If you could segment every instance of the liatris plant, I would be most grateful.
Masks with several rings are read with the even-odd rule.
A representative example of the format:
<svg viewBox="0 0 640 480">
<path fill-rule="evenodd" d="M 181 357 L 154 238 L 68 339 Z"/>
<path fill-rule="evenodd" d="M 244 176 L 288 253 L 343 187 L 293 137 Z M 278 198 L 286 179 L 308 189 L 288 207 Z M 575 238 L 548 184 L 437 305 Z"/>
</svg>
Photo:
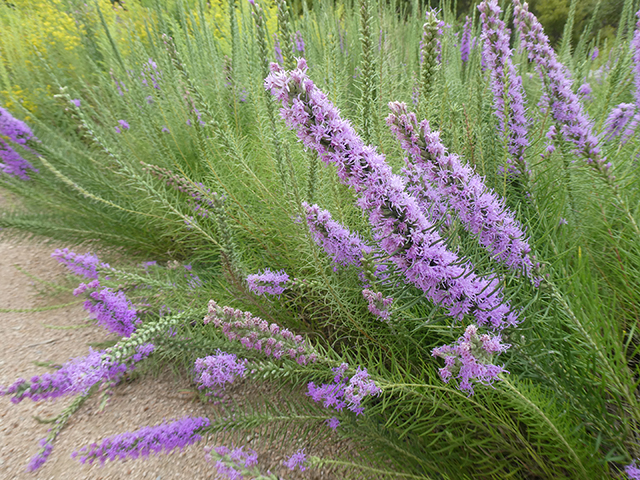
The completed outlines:
<svg viewBox="0 0 640 480">
<path fill-rule="evenodd" d="M 87 356 L 70 360 L 53 374 L 47 373 L 40 376 L 34 376 L 29 380 L 19 379 L 14 384 L 0 389 L 0 395 L 11 396 L 12 402 L 18 403 L 27 397 L 35 401 L 79 394 L 85 394 L 94 386 L 103 382 L 117 384 L 124 374 L 132 370 L 136 364 L 149 356 L 154 351 L 154 345 L 149 343 L 138 346 L 131 357 L 117 359 L 107 351 L 95 351 L 91 349 Z"/>
<path fill-rule="evenodd" d="M 220 328 L 225 336 L 231 341 L 239 340 L 244 348 L 257 350 L 267 356 L 271 356 L 276 359 L 288 357 L 302 365 L 317 362 L 317 355 L 300 335 L 296 335 L 286 328 L 282 328 L 274 323 L 270 324 L 264 320 L 254 316 L 250 313 L 228 307 L 221 307 L 212 299 L 208 307 L 208 314 L 204 319 L 204 325 L 211 323 L 216 327 Z"/>
<path fill-rule="evenodd" d="M 51 256 L 63 264 L 76 275 L 84 276 L 91 279 L 98 279 L 99 277 L 98 268 L 106 269 L 110 268 L 108 264 L 100 262 L 99 258 L 91 253 L 81 254 L 77 254 L 71 251 L 67 248 L 62 249 L 56 249 Z"/>
<path fill-rule="evenodd" d="M 95 316 L 97 322 L 111 332 L 127 338 L 135 331 L 136 327 L 141 321 L 137 316 L 137 311 L 122 291 L 113 292 L 110 288 L 106 287 L 98 291 L 99 285 L 94 280 L 93 285 L 94 291 L 89 294 L 90 299 L 86 301 L 84 305 L 85 309 Z"/>
<path fill-rule="evenodd" d="M 302 205 L 306 213 L 306 222 L 313 239 L 330 257 L 335 264 L 334 271 L 337 271 L 338 265 L 348 266 L 349 265 L 362 266 L 361 259 L 365 256 L 372 253 L 373 249 L 365 243 L 355 234 L 347 230 L 344 226 L 333 220 L 329 211 L 321 209 L 318 205 L 310 205 L 305 202 Z"/>
<path fill-rule="evenodd" d="M 167 453 L 177 448 L 181 449 L 200 440 L 201 436 L 200 432 L 210 424 L 209 419 L 202 417 L 184 417 L 184 418 L 152 427 L 144 427 L 133 432 L 128 432 L 107 437 L 99 443 L 95 443 L 87 447 L 82 448 L 73 454 L 82 463 L 98 461 L 103 465 L 106 461 L 123 460 L 129 458 L 147 457 L 152 453 L 157 454 L 162 452 Z"/>
<path fill-rule="evenodd" d="M 525 151 L 529 143 L 527 136 L 528 128 L 524 100 L 524 95 L 521 77 L 517 74 L 511 58 L 511 50 L 509 46 L 510 31 L 499 18 L 500 10 L 497 0 L 482 1 L 478 8 L 481 12 L 483 52 L 483 60 L 491 78 L 491 86 L 497 116 L 499 120 L 499 128 L 504 140 L 508 154 L 506 170 L 511 174 L 528 177 L 531 173 L 525 161 Z"/>
<path fill-rule="evenodd" d="M 573 82 L 569 71 L 558 59 L 542 26 L 537 19 L 528 9 L 528 3 L 521 4 L 520 0 L 514 0 L 515 10 L 515 23 L 520 35 L 521 45 L 527 52 L 529 60 L 535 63 L 536 69 L 542 78 L 550 112 L 552 116 L 566 140 L 574 144 L 576 155 L 582 157 L 585 162 L 596 170 L 608 183 L 613 181 L 609 170 L 611 165 L 601 153 L 592 123 L 578 97 L 572 90 Z"/>
<path fill-rule="evenodd" d="M 340 180 L 360 194 L 358 204 L 368 215 L 381 249 L 387 253 L 394 264 L 404 272 L 405 278 L 423 291 L 434 303 L 446 307 L 453 318 L 461 318 L 466 313 L 473 313 L 480 324 L 500 329 L 517 323 L 517 315 L 503 298 L 496 278 L 483 278 L 476 275 L 471 264 L 446 248 L 443 240 L 421 211 L 415 199 L 404 191 L 404 183 L 400 177 L 393 175 L 383 156 L 370 147 L 365 146 L 347 121 L 341 118 L 338 111 L 306 75 L 307 65 L 301 59 L 296 70 L 286 73 L 276 64 L 272 64 L 272 73 L 265 81 L 265 85 L 283 104 L 282 115 L 290 127 L 295 129 L 304 145 L 315 149 L 326 163 L 336 165 Z"/>
<path fill-rule="evenodd" d="M 12 144 L 17 145 L 26 151 L 30 151 L 29 142 L 37 142 L 37 139 L 29 127 L 23 122 L 15 118 L 4 108 L 0 106 L 0 169 L 5 173 L 11 176 L 26 180 L 30 179 L 28 172 L 30 170 L 35 173 L 39 172 L 32 164 L 21 156 L 19 152 L 12 148 Z"/>
<path fill-rule="evenodd" d="M 423 121 L 418 124 L 416 114 L 408 112 L 405 104 L 394 102 L 389 105 L 392 112 L 387 119 L 387 123 L 411 159 L 407 161 L 407 169 L 410 174 L 409 180 L 414 196 L 420 199 L 420 204 L 427 208 L 431 205 L 444 203 L 454 212 L 467 230 L 477 236 L 480 242 L 498 261 L 503 262 L 510 268 L 530 275 L 533 264 L 530 256 L 531 250 L 522 227 L 498 196 L 484 185 L 482 178 L 469 167 L 461 162 L 457 155 L 448 154 L 440 139 L 439 133 L 431 131 L 428 121 Z M 433 187 L 424 189 L 426 193 L 419 187 L 423 184 Z"/>
<path fill-rule="evenodd" d="M 199 389 L 217 394 L 242 375 L 244 387 L 265 379 L 282 394 L 269 403 L 262 395 L 246 395 L 241 405 L 220 404 L 208 427 L 185 431 L 184 439 L 216 432 L 243 437 L 259 425 L 262 434 L 250 443 L 258 451 L 281 443 L 277 468 L 327 468 L 324 477 L 417 478 L 612 478 L 637 476 L 639 405 L 637 394 L 637 307 L 639 299 L 638 205 L 637 50 L 633 0 L 625 0 L 615 40 L 590 33 L 607 18 L 594 11 L 575 49 L 571 49 L 571 25 L 581 26 L 578 16 L 567 24 L 558 57 L 535 26 L 524 40 L 510 44 L 507 31 L 529 16 L 512 7 L 485 1 L 478 16 L 486 55 L 472 57 L 474 21 L 459 22 L 447 4 L 436 14 L 429 8 L 426 40 L 421 44 L 426 12 L 420 1 L 398 11 L 399 2 L 306 2 L 259 8 L 255 2 L 145 2 L 127 2 L 127 11 L 51 0 L 0 0 L 0 102 L 8 112 L 26 119 L 41 141 L 16 142 L 0 133 L 0 139 L 38 168 L 27 183 L 3 174 L 0 183 L 19 198 L 18 209 L 3 201 L 0 233 L 26 232 L 134 255 L 131 266 L 152 258 L 157 266 L 112 269 L 91 257 L 61 251 L 56 257 L 86 278 L 85 292 L 125 293 L 134 331 L 105 353 L 115 366 L 143 359 L 139 347 L 153 344 L 153 364 L 172 364 Z M 275 478 L 248 447 L 210 453 L 221 476 Z M 97 393 L 110 394 L 112 379 L 85 389 L 55 419 L 29 465 L 38 469 L 51 455 L 55 439 L 84 400 Z M 125 457 L 143 454 L 116 441 L 92 447 L 94 461 L 117 449 Z M 304 142 L 301 146 L 278 122 L 277 102 L 263 88 L 264 77 L 282 102 L 284 118 Z M 59 42 L 43 19 L 66 18 L 71 42 Z M 533 74 L 511 50 L 518 43 L 533 50 L 537 75 Z M 380 128 L 380 106 L 392 102 L 391 133 Z M 276 31 L 282 69 L 268 75 Z M 294 57 L 301 53 L 302 38 L 311 73 L 296 68 Z M 346 363 L 354 366 L 332 382 L 327 369 Z M 315 446 L 332 456 L 299 462 Z M 203 326 L 206 299 L 234 307 L 214 307 Z M 531 174 L 531 182 L 515 177 L 511 164 Z M 414 118 L 403 104 L 414 97 L 419 115 Z M 325 401 L 345 404 L 340 412 L 324 407 Z M 353 125 L 375 125 L 372 133 L 354 130 Z M 365 414 L 349 411 L 347 395 Z M 318 403 L 305 395 L 313 381 Z M 339 437 L 344 448 L 322 448 Z M 537 289 L 539 260 L 546 272 Z M 136 446 L 148 441 L 130 434 Z M 610 184 L 594 181 L 593 170 Z M 48 89 L 66 88 L 56 97 Z"/>
<path fill-rule="evenodd" d="M 472 20 L 467 16 L 464 23 L 463 30 L 460 43 L 460 47 L 461 59 L 463 63 L 469 62 L 469 56 L 471 48 L 472 26 Z"/>
<path fill-rule="evenodd" d="M 435 73 L 438 68 L 438 57 L 440 54 L 440 42 L 439 37 L 442 36 L 441 23 L 437 18 L 435 11 L 431 10 L 426 13 L 426 21 L 423 28 L 422 40 L 420 46 L 420 82 L 419 99 L 420 109 L 424 110 L 429 100 L 429 95 L 433 88 L 434 77 Z"/>
<path fill-rule="evenodd" d="M 247 283 L 250 291 L 251 291 L 257 295 L 262 295 L 266 294 L 273 295 L 281 295 L 287 288 L 286 284 L 289 282 L 289 276 L 283 271 L 273 272 L 269 269 L 265 269 L 262 273 L 249 275 L 247 278 Z"/>
<path fill-rule="evenodd" d="M 257 462 L 258 454 L 253 450 L 244 447 L 230 448 L 223 446 L 219 446 L 212 448 L 209 447 L 205 448 L 207 460 L 215 463 L 215 467 L 218 474 L 230 480 L 240 480 L 246 478 L 245 475 L 254 478 L 263 478 L 265 480 L 272 477 L 262 476 L 257 468 Z"/>
</svg>

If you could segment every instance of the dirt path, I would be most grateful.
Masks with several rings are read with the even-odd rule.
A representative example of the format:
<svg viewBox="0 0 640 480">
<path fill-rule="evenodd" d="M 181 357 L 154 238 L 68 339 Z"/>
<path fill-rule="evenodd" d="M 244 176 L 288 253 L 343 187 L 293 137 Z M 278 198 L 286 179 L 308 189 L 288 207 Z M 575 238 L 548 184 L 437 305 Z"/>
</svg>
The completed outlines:
<svg viewBox="0 0 640 480">
<path fill-rule="evenodd" d="M 216 441 L 201 442 L 171 454 L 133 461 L 108 463 L 104 467 L 83 465 L 69 457 L 73 451 L 105 437 L 184 416 L 215 416 L 214 407 L 195 402 L 187 380 L 178 380 L 169 374 L 155 379 L 147 377 L 118 385 L 108 407 L 100 413 L 97 398 L 92 398 L 82 406 L 59 437 L 48 461 L 36 473 L 26 473 L 26 465 L 38 450 L 38 441 L 46 436 L 48 425 L 37 422 L 34 417 L 48 418 L 56 415 L 70 400 L 32 402 L 28 399 L 14 406 L 7 397 L 0 397 L 0 479 L 125 479 L 216 479 L 215 466 L 206 461 L 203 452 L 204 445 L 216 445 Z M 108 333 L 101 327 L 87 321 L 87 315 L 80 303 L 62 308 L 26 313 L 0 311 L 0 385 L 12 384 L 19 376 L 27 378 L 50 370 L 33 362 L 52 362 L 60 365 L 70 358 L 87 355 L 89 344 L 106 341 Z M 50 282 L 63 281 L 67 270 L 49 256 L 58 245 L 37 244 L 31 241 L 0 241 L 0 309 L 31 309 L 79 301 L 69 293 L 45 296 L 38 293 L 37 283 L 15 267 Z M 264 395 L 265 402 L 273 401 L 262 387 L 247 384 L 233 387 L 232 395 L 239 399 L 248 395 Z M 266 452 L 258 450 L 260 462 L 263 466 L 281 465 L 285 452 Z M 333 478 L 329 473 L 308 471 L 302 475 L 287 475 L 287 478 Z M 307 447 L 307 452 L 314 455 L 312 439 L 299 444 L 298 448 Z M 250 447 L 253 439 L 247 436 L 245 443 Z"/>
</svg>

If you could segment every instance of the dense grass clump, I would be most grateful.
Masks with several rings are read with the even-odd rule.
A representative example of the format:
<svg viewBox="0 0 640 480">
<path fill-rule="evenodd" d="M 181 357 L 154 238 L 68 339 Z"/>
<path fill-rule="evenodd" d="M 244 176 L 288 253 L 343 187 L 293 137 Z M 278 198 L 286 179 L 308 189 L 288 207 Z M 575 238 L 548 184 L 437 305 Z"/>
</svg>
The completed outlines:
<svg viewBox="0 0 640 480">
<path fill-rule="evenodd" d="M 83 462 L 133 458 L 188 445 L 215 433 L 261 429 L 264 444 L 315 428 L 329 440 L 348 438 L 357 448 L 340 458 L 324 458 L 312 452 L 294 452 L 284 465 L 292 469 L 331 467 L 351 478 L 640 478 L 638 373 L 640 284 L 640 140 L 640 23 L 637 0 L 625 0 L 616 37 L 604 42 L 590 35 L 595 17 L 574 46 L 571 13 L 560 46 L 554 48 L 526 3 L 485 0 L 460 20 L 446 1 L 436 10 L 394 1 L 301 2 L 299 11 L 286 3 L 177 1 L 146 4 L 41 0 L 38 8 L 20 1 L 0 4 L 0 138 L 1 186 L 22 199 L 21 208 L 4 212 L 0 219 L 3 235 L 33 234 L 86 245 L 86 252 L 58 251 L 53 255 L 84 280 L 75 291 L 99 323 L 122 338 L 115 346 L 70 361 L 57 371 L 1 388 L 13 401 L 76 395 L 76 401 L 60 414 L 29 468 L 38 469 L 51 453 L 56 437 L 85 398 L 116 384 L 145 361 L 179 366 L 206 398 L 224 396 L 224 386 L 239 377 L 306 392 L 308 398 L 288 397 L 275 408 L 253 403 L 219 418 L 187 418 L 118 435 L 78 451 Z M 259 478 L 254 451 L 219 447 L 207 453 L 228 478 Z M 123 266 L 106 264 L 110 251 L 131 260 Z M 87 252 L 99 246 L 105 259 Z"/>
</svg>

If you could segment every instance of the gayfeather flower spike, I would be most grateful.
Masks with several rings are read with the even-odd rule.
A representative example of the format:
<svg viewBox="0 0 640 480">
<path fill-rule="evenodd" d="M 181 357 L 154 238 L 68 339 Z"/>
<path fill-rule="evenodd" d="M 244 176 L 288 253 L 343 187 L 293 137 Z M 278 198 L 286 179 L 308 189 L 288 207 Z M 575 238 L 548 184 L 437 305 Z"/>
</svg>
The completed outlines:
<svg viewBox="0 0 640 480">
<path fill-rule="evenodd" d="M 33 165 L 21 156 L 11 145 L 16 144 L 27 151 L 31 151 L 27 142 L 36 142 L 38 141 L 29 127 L 23 122 L 15 118 L 5 109 L 0 106 L 0 170 L 8 175 L 19 178 L 22 180 L 29 180 L 28 170 L 37 173 L 38 171 Z"/>
<path fill-rule="evenodd" d="M 634 94 L 636 106 L 640 111 L 640 10 L 635 14 L 638 18 L 635 31 L 634 36 L 630 44 L 633 54 L 632 53 L 634 74 L 635 90 Z"/>
<path fill-rule="evenodd" d="M 18 403 L 27 398 L 35 401 L 79 394 L 86 394 L 92 386 L 105 382 L 116 384 L 126 372 L 133 370 L 136 364 L 149 356 L 154 351 L 154 344 L 147 343 L 137 347 L 134 354 L 129 358 L 117 360 L 107 351 L 95 351 L 90 348 L 88 356 L 73 359 L 67 362 L 56 372 L 33 377 L 29 380 L 19 379 L 13 384 L 7 387 L 0 387 L 0 395 L 5 396 L 10 395 L 12 403 Z"/>
<path fill-rule="evenodd" d="M 569 71 L 558 59 L 546 36 L 543 32 L 543 27 L 532 13 L 528 11 L 528 4 L 518 0 L 514 0 L 515 9 L 514 14 L 514 22 L 519 32 L 522 46 L 528 53 L 529 60 L 535 63 L 535 67 L 542 79 L 553 118 L 566 140 L 574 144 L 576 154 L 582 157 L 586 163 L 597 171 L 608 183 L 612 184 L 614 179 L 610 172 L 611 165 L 602 155 L 598 144 L 598 140 L 593 131 L 593 126 L 578 97 L 572 90 L 572 82 Z"/>
<path fill-rule="evenodd" d="M 499 120 L 499 129 L 505 141 L 509 155 L 507 160 L 508 166 L 508 173 L 519 176 L 523 175 L 530 176 L 530 172 L 525 160 L 525 151 L 529 143 L 527 139 L 528 122 L 525 113 L 524 95 L 521 77 L 517 73 L 511 59 L 512 52 L 509 46 L 510 31 L 499 17 L 500 11 L 497 0 L 485 0 L 478 7 L 481 13 L 482 29 L 483 54 L 484 64 L 490 76 L 496 114 Z"/>
<path fill-rule="evenodd" d="M 468 62 L 471 48 L 471 34 L 472 22 L 470 18 L 466 15 L 461 40 L 460 49 L 461 57 L 461 61 L 464 63 Z"/>
<path fill-rule="evenodd" d="M 254 349 L 268 356 L 272 356 L 277 359 L 288 357 L 302 365 L 317 362 L 317 355 L 310 346 L 306 344 L 302 336 L 294 334 L 287 329 L 283 329 L 274 323 L 270 324 L 258 317 L 253 316 L 250 312 L 245 312 L 229 307 L 220 307 L 214 300 L 210 300 L 208 307 L 208 314 L 204 319 L 204 324 L 212 323 L 224 333 L 230 341 L 238 340 L 247 349 Z"/>
<path fill-rule="evenodd" d="M 447 384 L 452 377 L 459 378 L 459 390 L 468 392 L 469 396 L 474 393 L 473 382 L 478 382 L 489 385 L 495 380 L 499 380 L 500 373 L 509 373 L 502 367 L 490 363 L 493 356 L 508 349 L 510 345 L 501 343 L 501 335 L 492 336 L 488 334 L 478 335 L 478 328 L 474 325 L 469 325 L 466 329 L 464 335 L 453 345 L 446 345 L 432 349 L 433 357 L 439 357 L 445 359 L 445 366 L 438 371 L 442 379 Z"/>
<path fill-rule="evenodd" d="M 347 266 L 351 265 L 362 267 L 361 259 L 365 255 L 371 254 L 373 249 L 369 246 L 356 234 L 351 232 L 340 223 L 332 219 L 330 212 L 321 208 L 317 205 L 313 205 L 303 202 L 302 206 L 306 213 L 306 221 L 311 235 L 316 244 L 320 246 L 329 256 L 336 265 L 333 270 L 337 272 L 337 265 Z"/>
<path fill-rule="evenodd" d="M 67 248 L 61 249 L 56 249 L 51 256 L 64 265 L 75 274 L 92 279 L 99 279 L 99 274 L 98 269 L 108 269 L 111 267 L 108 264 L 100 262 L 99 258 L 91 253 L 81 254 L 77 254 L 71 251 Z"/>
<path fill-rule="evenodd" d="M 335 165 L 341 182 L 359 193 L 358 205 L 367 213 L 379 246 L 405 275 L 406 280 L 419 288 L 436 304 L 448 308 L 448 314 L 459 320 L 468 313 L 475 315 L 479 324 L 488 324 L 498 329 L 517 324 L 517 315 L 503 297 L 498 277 L 482 278 L 475 274 L 473 265 L 467 260 L 448 250 L 436 229 L 422 213 L 416 200 L 405 191 L 403 179 L 393 174 L 383 155 L 370 146 L 365 146 L 348 121 L 341 118 L 338 110 L 306 75 L 306 62 L 301 58 L 297 69 L 285 73 L 278 64 L 271 64 L 272 72 L 265 80 L 265 87 L 283 103 L 281 114 L 291 128 L 297 131 L 298 136 L 305 146 L 315 149 L 326 163 Z"/>
<path fill-rule="evenodd" d="M 622 140 L 623 145 L 633 133 L 638 123 L 633 121 L 637 114 L 636 112 L 637 108 L 635 104 L 627 103 L 621 103 L 613 108 L 606 120 L 604 126 L 605 140 L 610 141 L 622 135 Z"/>
<path fill-rule="evenodd" d="M 272 295 L 281 295 L 287 288 L 287 284 L 289 281 L 289 275 L 283 271 L 273 272 L 269 269 L 266 269 L 261 273 L 249 275 L 246 280 L 250 291 L 251 291 L 257 295 L 263 295 L 267 294 Z"/>
<path fill-rule="evenodd" d="M 92 464 L 97 459 L 102 465 L 108 460 L 124 460 L 128 458 L 148 457 L 151 453 L 158 454 L 162 452 L 167 453 L 176 448 L 183 448 L 198 441 L 202 438 L 200 434 L 204 429 L 210 425 L 210 421 L 204 417 L 185 417 L 170 423 L 165 423 L 152 427 L 144 427 L 133 432 L 128 432 L 107 437 L 99 444 L 95 443 L 74 453 L 72 457 L 79 457 L 79 462 Z"/>
<path fill-rule="evenodd" d="M 253 450 L 243 446 L 236 448 L 229 448 L 225 446 L 218 446 L 213 448 L 209 447 L 205 447 L 205 458 L 209 461 L 216 461 L 215 466 L 218 474 L 229 480 L 242 480 L 246 478 L 258 478 L 266 480 L 276 479 L 275 475 L 266 476 L 261 474 L 257 468 L 257 453 Z"/>
<path fill-rule="evenodd" d="M 407 111 L 407 105 L 399 102 L 391 102 L 389 106 L 392 112 L 387 119 L 387 123 L 400 142 L 402 147 L 412 160 L 406 159 L 409 185 L 414 195 L 421 200 L 420 204 L 445 203 L 455 212 L 465 229 L 476 236 L 483 247 L 493 255 L 495 259 L 510 268 L 529 275 L 533 264 L 530 255 L 531 249 L 525 234 L 520 224 L 498 196 L 485 185 L 482 179 L 470 166 L 463 164 L 457 155 L 449 154 L 439 138 L 439 132 L 432 132 L 426 119 L 418 124 L 416 114 Z"/>
</svg>

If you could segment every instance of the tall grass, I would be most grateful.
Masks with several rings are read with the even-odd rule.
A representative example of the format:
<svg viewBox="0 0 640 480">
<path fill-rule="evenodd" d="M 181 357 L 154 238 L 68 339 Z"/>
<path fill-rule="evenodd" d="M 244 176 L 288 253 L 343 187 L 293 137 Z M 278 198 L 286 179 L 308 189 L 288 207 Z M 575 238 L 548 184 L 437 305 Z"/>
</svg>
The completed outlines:
<svg viewBox="0 0 640 480">
<path fill-rule="evenodd" d="M 264 443 L 283 437 L 297 425 L 300 436 L 315 426 L 331 438 L 350 438 L 358 450 L 339 458 L 321 458 L 309 447 L 311 467 L 328 466 L 368 478 L 621 478 L 624 468 L 638 457 L 638 313 L 640 285 L 638 135 L 610 135 L 609 113 L 622 102 L 639 112 L 633 42 L 637 1 L 626 0 L 617 37 L 606 45 L 596 43 L 589 28 L 573 49 L 569 22 L 558 55 L 571 73 L 573 92 L 586 82 L 592 91 L 578 98 L 609 168 L 603 170 L 584 162 L 552 113 L 546 82 L 516 47 L 512 59 L 525 98 L 528 144 L 521 159 L 530 171 L 520 176 L 513 172 L 513 152 L 495 110 L 490 67 L 482 59 L 482 21 L 478 12 L 470 12 L 474 45 L 466 62 L 460 56 L 463 22 L 453 17 L 451 4 L 443 1 L 437 12 L 423 12 L 417 3 L 372 0 L 304 3 L 300 17 L 278 1 L 277 8 L 243 3 L 174 2 L 170 6 L 127 4 L 128 11 L 102 3 L 42 1 L 63 33 L 32 38 L 33 24 L 43 21 L 42 11 L 20 2 L 0 4 L 0 90 L 4 106 L 28 123 L 39 140 L 19 152 L 39 170 L 28 181 L 2 174 L 2 187 L 22 198 L 22 208 L 4 212 L 0 219 L 3 235 L 35 234 L 127 254 L 137 262 L 157 260 L 153 267 L 97 267 L 102 288 L 120 289 L 136 307 L 140 323 L 135 334 L 104 354 L 113 359 L 128 358 L 143 341 L 156 345 L 150 360 L 175 364 L 193 377 L 193 362 L 220 349 L 248 360 L 245 376 L 291 389 L 331 382 L 334 368 L 348 362 L 347 379 L 364 367 L 380 392 L 363 400 L 364 414 L 291 398 L 274 409 L 256 403 L 198 428 L 201 434 L 262 427 Z M 430 131 L 439 131 L 442 144 L 475 170 L 525 230 L 533 266 L 515 272 L 477 241 L 482 232 L 469 232 L 450 204 L 438 218 L 427 202 L 421 213 L 443 239 L 441 245 L 480 279 L 497 279 L 491 286 L 519 317 L 518 325 L 492 332 L 512 347 L 481 362 L 505 368 L 490 386 L 476 382 L 471 395 L 456 376 L 444 383 L 438 371 L 446 365 L 433 349 L 457 343 L 474 320 L 473 309 L 454 319 L 448 306 L 408 279 L 399 259 L 404 252 L 384 250 L 384 239 L 361 210 L 357 188 L 348 188 L 331 164 L 333 149 L 318 157 L 310 140 L 302 145 L 279 117 L 280 103 L 263 86 L 269 62 L 275 61 L 274 33 L 279 40 L 288 76 L 297 56 L 306 58 L 309 77 L 367 144 L 374 144 L 396 174 L 409 178 L 401 144 L 385 123 L 389 102 L 402 102 L 428 120 Z M 318 359 L 307 363 L 244 348 L 203 316 L 231 321 L 207 301 L 245 311 L 305 337 L 305 353 Z M 375 249 L 350 266 L 337 266 L 309 232 L 304 202 L 317 205 Z M 257 295 L 246 277 L 266 271 L 288 273 L 287 289 L 275 296 Z M 363 287 L 392 300 L 386 321 L 376 316 Z M 517 47 L 521 42 L 513 24 L 514 6 L 507 2 L 501 15 Z M 65 411 L 47 442 L 52 443 L 71 413 Z M 433 41 L 422 42 L 426 13 Z M 388 204 L 385 218 L 398 220 L 402 215 Z M 324 422 L 332 417 L 341 423 L 333 433 Z M 511 115 L 507 82 L 503 115 Z M 71 409 L 98 389 L 94 387 L 81 394 Z M 421 185 L 413 185 L 408 197 L 419 198 Z M 304 41 L 303 52 L 296 45 L 296 32 Z"/>
</svg>

